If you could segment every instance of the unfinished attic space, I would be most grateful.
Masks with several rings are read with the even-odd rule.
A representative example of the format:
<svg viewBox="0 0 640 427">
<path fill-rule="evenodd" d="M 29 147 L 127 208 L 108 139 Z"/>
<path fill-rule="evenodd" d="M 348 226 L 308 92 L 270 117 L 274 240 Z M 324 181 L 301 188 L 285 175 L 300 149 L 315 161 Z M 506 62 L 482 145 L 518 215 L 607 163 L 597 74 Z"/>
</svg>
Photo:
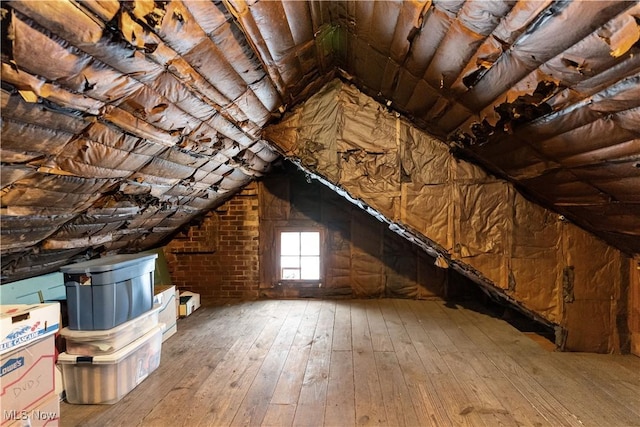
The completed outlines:
<svg viewBox="0 0 640 427">
<path fill-rule="evenodd" d="M 50 0 L 1 3 L 1 264 L 0 425 L 120 426 L 235 425 L 640 426 L 640 1 L 462 0 L 367 1 L 273 0 Z"/>
</svg>

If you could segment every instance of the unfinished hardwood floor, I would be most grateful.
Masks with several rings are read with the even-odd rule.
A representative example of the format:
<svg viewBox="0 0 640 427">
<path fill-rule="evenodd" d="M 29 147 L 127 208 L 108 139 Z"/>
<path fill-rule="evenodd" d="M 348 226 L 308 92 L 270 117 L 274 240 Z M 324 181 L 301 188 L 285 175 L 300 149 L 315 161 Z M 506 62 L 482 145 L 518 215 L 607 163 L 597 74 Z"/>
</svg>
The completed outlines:
<svg viewBox="0 0 640 427">
<path fill-rule="evenodd" d="M 164 343 L 160 368 L 116 405 L 61 405 L 61 426 L 344 426 L 367 425 L 408 426 L 640 426 L 640 357 L 550 352 L 507 323 L 476 310 L 437 301 L 384 299 L 376 300 L 301 300 L 219 301 L 178 322 L 178 333 Z"/>
</svg>

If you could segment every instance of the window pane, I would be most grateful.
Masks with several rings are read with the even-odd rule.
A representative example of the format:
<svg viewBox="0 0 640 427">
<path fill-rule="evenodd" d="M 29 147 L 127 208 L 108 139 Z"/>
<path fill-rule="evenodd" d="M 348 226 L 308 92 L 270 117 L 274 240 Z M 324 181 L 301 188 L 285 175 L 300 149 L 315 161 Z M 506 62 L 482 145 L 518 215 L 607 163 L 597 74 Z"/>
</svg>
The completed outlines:
<svg viewBox="0 0 640 427">
<path fill-rule="evenodd" d="M 281 259 L 281 268 L 300 268 L 300 258 L 297 256 L 282 256 Z"/>
<path fill-rule="evenodd" d="M 295 269 L 283 268 L 282 271 L 282 279 L 285 280 L 300 280 L 300 271 L 299 269 Z"/>
<path fill-rule="evenodd" d="M 281 255 L 300 255 L 300 232 L 281 232 Z"/>
<path fill-rule="evenodd" d="M 283 280 L 320 280 L 320 233 L 316 231 L 290 231 L 280 233 L 280 278 Z"/>
<path fill-rule="evenodd" d="M 318 280 L 320 277 L 320 258 L 315 256 L 310 257 L 301 257 L 301 280 Z"/>
<path fill-rule="evenodd" d="M 320 232 L 300 232 L 301 242 L 301 255 L 320 255 Z"/>
</svg>

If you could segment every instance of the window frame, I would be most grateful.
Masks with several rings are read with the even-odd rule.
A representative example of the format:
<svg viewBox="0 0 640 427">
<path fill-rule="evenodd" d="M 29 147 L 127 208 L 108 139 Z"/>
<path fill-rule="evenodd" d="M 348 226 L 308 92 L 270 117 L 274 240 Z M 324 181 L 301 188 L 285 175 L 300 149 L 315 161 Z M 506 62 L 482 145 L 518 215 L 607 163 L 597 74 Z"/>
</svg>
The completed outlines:
<svg viewBox="0 0 640 427">
<path fill-rule="evenodd" d="M 313 286 L 320 286 L 324 278 L 324 253 L 323 249 L 324 245 L 324 234 L 321 228 L 312 226 L 308 227 L 302 226 L 297 227 L 276 227 L 276 250 L 275 263 L 277 271 L 277 281 L 280 285 L 284 284 L 293 285 L 298 287 Z M 319 234 L 319 279 L 283 279 L 282 276 L 281 256 L 282 251 L 281 236 L 282 232 L 295 232 L 299 233 L 308 232 L 315 232 Z"/>
</svg>

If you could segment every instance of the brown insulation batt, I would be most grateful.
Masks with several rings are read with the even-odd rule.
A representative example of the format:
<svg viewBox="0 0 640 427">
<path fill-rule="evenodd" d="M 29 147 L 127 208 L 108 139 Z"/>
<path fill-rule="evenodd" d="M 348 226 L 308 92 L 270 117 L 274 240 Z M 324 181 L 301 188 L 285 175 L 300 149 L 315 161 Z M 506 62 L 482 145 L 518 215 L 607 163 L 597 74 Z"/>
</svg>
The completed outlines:
<svg viewBox="0 0 640 427">
<path fill-rule="evenodd" d="M 3 212 L 2 249 L 30 256 L 34 266 L 50 252 L 69 248 L 100 251 L 144 249 L 168 236 L 185 223 L 220 203 L 255 177 L 267 172 L 277 155 L 259 139 L 259 129 L 280 104 L 280 97 L 262 68 L 262 64 L 224 6 L 212 3 L 177 1 L 154 5 L 147 2 L 17 2 L 4 4 L 3 25 L 11 48 L 3 51 L 2 74 L 2 206 Z M 3 258 L 3 276 L 18 279 L 29 273 L 19 264 Z M 98 214 L 102 209 L 132 209 L 125 215 Z M 40 220 L 49 226 L 23 225 Z"/>
<path fill-rule="evenodd" d="M 330 88 L 313 97 L 280 124 L 268 128 L 266 136 L 283 150 L 286 156 L 304 158 L 298 155 L 309 143 L 322 144 L 315 140 L 315 130 L 328 120 L 346 121 L 355 110 L 359 117 L 348 126 L 335 127 L 336 152 L 328 153 L 327 158 L 335 159 L 332 165 L 317 163 L 302 166 L 323 177 L 325 166 L 331 174 L 336 167 L 339 178 L 333 182 L 344 189 L 351 197 L 368 205 L 389 222 L 424 234 L 445 258 L 465 269 L 479 271 L 485 281 L 548 321 L 568 327 L 567 349 L 589 348 L 599 351 L 616 347 L 609 340 L 616 332 L 616 324 L 610 317 L 611 308 L 617 303 L 625 276 L 620 269 L 627 261 L 624 255 L 554 214 L 536 206 L 519 195 L 512 185 L 489 176 L 478 167 L 453 158 L 444 143 L 431 139 L 432 150 L 417 151 L 411 149 L 416 140 L 430 138 L 418 132 L 387 132 L 393 139 L 376 139 L 376 133 L 408 126 L 403 119 L 387 111 L 351 86 L 334 81 Z M 580 323 L 572 324 L 577 309 L 571 304 L 580 300 L 577 295 L 589 295 L 590 304 L 600 304 L 596 314 L 603 313 L 600 322 L 607 331 L 601 335 L 591 334 L 588 342 L 573 342 L 571 334 L 582 337 Z M 378 253 L 382 250 L 373 239 L 366 243 L 373 246 L 361 254 L 352 255 L 352 269 L 362 278 L 375 278 L 377 273 L 369 270 L 373 264 L 366 253 Z M 370 173 L 370 166 L 365 160 L 354 165 L 349 158 L 361 154 L 363 159 L 371 153 L 383 153 L 395 165 L 388 167 L 396 173 Z M 560 295 L 568 285 L 562 276 L 562 268 L 573 270 L 571 285 L 575 298 L 559 300 Z M 381 203 L 370 188 L 392 192 Z M 335 99 L 337 106 L 330 106 L 331 115 L 322 109 L 326 104 L 324 97 Z M 290 132 L 291 123 L 296 123 L 298 133 Z M 405 159 L 406 170 L 400 168 L 401 158 Z M 598 264 L 589 260 L 597 252 Z M 378 286 L 374 279 L 365 286 Z M 300 120 L 300 115 L 309 118 L 306 122 Z M 320 141 L 331 140 L 325 134 Z M 399 199 L 393 206 L 387 201 Z M 582 274 L 583 269 L 589 270 L 589 274 Z"/>
<path fill-rule="evenodd" d="M 2 200 L 2 281 L 10 281 L 56 269 L 66 255 L 83 259 L 114 251 L 138 251 L 161 244 L 180 228 L 233 195 L 253 179 L 268 174 L 279 153 L 263 140 L 263 129 L 316 93 L 335 93 L 336 85 L 323 86 L 337 76 L 373 98 L 345 89 L 339 99 L 319 95 L 279 126 L 279 148 L 319 174 L 341 194 L 364 198 L 357 205 L 401 227 L 396 230 L 428 252 L 445 254 L 461 269 L 550 320 L 566 319 L 557 280 L 570 265 L 558 242 L 576 224 L 631 256 L 640 255 L 640 143 L 640 4 L 636 1 L 439 1 L 215 1 L 19 0 L 2 2 L 1 124 Z M 87 212 L 110 208 L 137 209 L 137 216 L 114 222 Z M 537 215 L 527 202 L 531 199 L 555 211 L 554 215 Z M 545 224 L 527 225 L 517 218 L 531 214 Z M 607 287 L 613 296 L 619 283 L 615 277 Z M 534 270 L 545 272 L 534 286 Z M 40 221 L 48 221 L 55 229 L 47 231 Z M 388 118 L 390 110 L 404 118 Z M 504 177 L 513 187 L 495 180 Z M 575 316 L 565 320 L 579 324 Z"/>
</svg>

